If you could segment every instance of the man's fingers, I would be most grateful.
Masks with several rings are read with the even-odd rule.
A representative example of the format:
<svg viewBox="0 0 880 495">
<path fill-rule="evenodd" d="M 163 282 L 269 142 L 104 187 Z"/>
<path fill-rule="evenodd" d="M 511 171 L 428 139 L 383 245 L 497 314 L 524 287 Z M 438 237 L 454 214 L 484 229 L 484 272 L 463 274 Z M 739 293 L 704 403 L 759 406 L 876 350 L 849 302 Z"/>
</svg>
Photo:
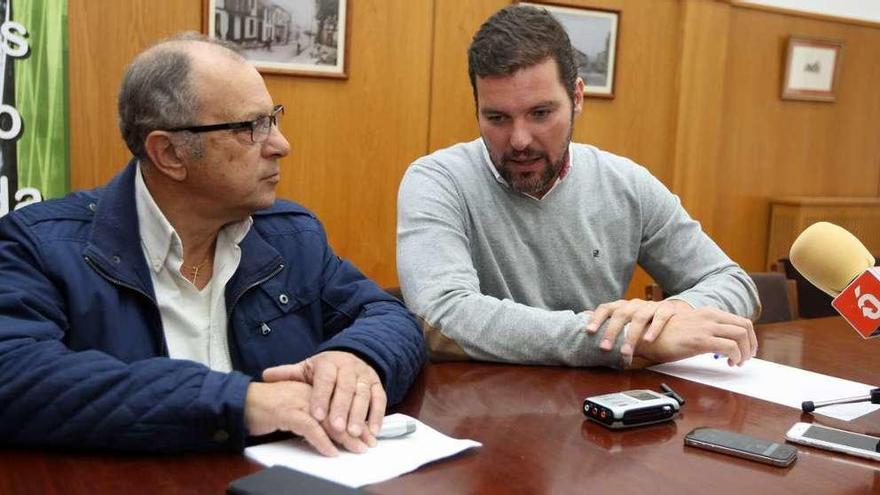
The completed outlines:
<svg viewBox="0 0 880 495">
<path fill-rule="evenodd" d="M 727 356 L 729 365 L 732 366 L 736 365 L 742 362 L 742 354 L 739 346 L 737 342 L 728 338 L 714 337 L 707 342 L 707 347 L 703 350 L 706 352 L 713 352 L 718 354 Z"/>
<path fill-rule="evenodd" d="M 268 368 L 263 373 L 263 381 L 268 383 L 282 381 L 292 381 L 309 382 L 306 370 L 307 364 L 306 360 L 299 363 L 284 365 Z"/>
<path fill-rule="evenodd" d="M 744 328 L 734 325 L 721 324 L 714 327 L 713 334 L 717 337 L 722 337 L 734 342 L 739 350 L 740 358 L 735 360 L 731 359 L 733 364 L 740 365 L 749 359 L 754 355 L 754 348 L 752 342 L 754 333 L 751 327 Z"/>
<path fill-rule="evenodd" d="M 629 317 L 629 327 L 626 333 L 626 338 L 624 343 L 621 347 L 621 353 L 627 356 L 632 356 L 640 340 L 652 323 L 655 316 L 655 312 L 658 307 L 657 303 L 635 300 L 625 309 L 632 313 Z"/>
<path fill-rule="evenodd" d="M 657 307 L 652 319 L 650 326 L 643 336 L 643 339 L 648 342 L 653 342 L 663 330 L 668 322 L 676 313 L 676 311 L 672 305 L 661 303 Z"/>
<path fill-rule="evenodd" d="M 635 346 L 645 329 L 657 304 L 637 299 L 626 301 L 619 301 L 607 325 L 599 348 L 603 350 L 611 350 L 619 334 L 628 323 L 630 326 L 627 332 L 628 337 L 621 347 L 620 352 L 625 355 L 633 355 Z"/>
<path fill-rule="evenodd" d="M 360 381 L 356 383 L 355 391 L 348 417 L 348 433 L 354 437 L 360 437 L 365 431 L 367 414 L 370 406 L 370 401 L 371 389 L 370 384 Z"/>
<path fill-rule="evenodd" d="M 751 345 L 751 350 L 752 352 L 750 357 L 755 357 L 757 353 L 758 348 L 758 344 L 753 324 L 749 319 L 748 324 L 748 334 Z"/>
<path fill-rule="evenodd" d="M 334 389 L 337 385 L 337 378 L 338 370 L 336 366 L 330 362 L 324 360 L 318 362 L 315 366 L 312 384 L 313 388 L 310 403 L 310 410 L 313 417 L 318 421 L 323 421 L 329 414 L 331 398 L 334 394 Z"/>
<path fill-rule="evenodd" d="M 588 325 L 585 330 L 589 333 L 595 333 L 610 315 L 613 314 L 617 307 L 618 307 L 626 301 L 620 300 L 609 303 L 601 304 L 592 312 Z"/>
<path fill-rule="evenodd" d="M 348 451 L 356 453 L 363 453 L 367 451 L 368 447 L 367 443 L 361 439 L 350 435 L 345 431 L 335 431 L 331 425 L 326 425 L 330 435 L 336 443 L 340 444 Z"/>
<path fill-rule="evenodd" d="M 281 429 L 295 433 L 301 436 L 321 454 L 330 457 L 334 457 L 338 455 L 338 451 L 322 426 L 313 418 L 302 411 L 292 410 L 284 420 Z"/>
<path fill-rule="evenodd" d="M 369 416 L 369 428 L 372 435 L 374 436 L 378 435 L 382 425 L 386 407 L 387 407 L 387 397 L 381 383 L 378 381 L 371 386 L 371 394 Z"/>
<path fill-rule="evenodd" d="M 338 368 L 336 375 L 335 387 L 332 391 L 332 398 L 330 404 L 328 419 L 332 429 L 338 432 L 342 432 L 346 430 L 350 411 L 356 388 L 356 382 L 357 376 L 354 371 L 349 367 Z"/>
<path fill-rule="evenodd" d="M 746 328 L 752 326 L 751 320 L 731 313 L 714 308 L 704 308 L 700 311 L 710 312 L 713 320 L 717 322 Z"/>
</svg>

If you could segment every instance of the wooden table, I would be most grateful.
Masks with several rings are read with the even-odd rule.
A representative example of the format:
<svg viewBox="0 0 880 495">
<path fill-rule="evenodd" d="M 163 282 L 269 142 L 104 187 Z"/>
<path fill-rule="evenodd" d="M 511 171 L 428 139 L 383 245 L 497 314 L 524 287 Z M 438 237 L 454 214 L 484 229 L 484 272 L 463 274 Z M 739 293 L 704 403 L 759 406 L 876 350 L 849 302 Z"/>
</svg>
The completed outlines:
<svg viewBox="0 0 880 495">
<path fill-rule="evenodd" d="M 399 478 L 367 487 L 370 492 L 386 494 L 445 494 L 490 493 L 519 494 L 612 493 L 734 493 L 747 495 L 777 493 L 880 493 L 880 464 L 801 446 L 798 460 L 791 468 L 778 468 L 683 446 L 683 436 L 694 427 L 711 425 L 782 442 L 784 433 L 796 421 L 816 422 L 861 432 L 880 434 L 880 411 L 849 422 L 801 414 L 798 410 L 645 370 L 619 372 L 601 369 L 576 369 L 464 363 L 429 364 L 404 402 L 394 409 L 413 416 L 454 437 L 479 440 L 484 446 L 432 464 Z M 117 455 L 58 452 L 0 448 L 0 494 L 153 493 L 222 493 L 229 481 L 261 468 L 241 456 L 232 454 L 197 454 L 166 456 Z M 824 318 L 760 326 L 758 330 L 759 358 L 870 384 L 880 384 L 880 340 L 863 341 L 841 318 Z M 583 397 L 625 389 L 656 388 L 665 381 L 688 400 L 681 417 L 674 422 L 627 431 L 611 431 L 585 420 L 580 409 Z"/>
</svg>

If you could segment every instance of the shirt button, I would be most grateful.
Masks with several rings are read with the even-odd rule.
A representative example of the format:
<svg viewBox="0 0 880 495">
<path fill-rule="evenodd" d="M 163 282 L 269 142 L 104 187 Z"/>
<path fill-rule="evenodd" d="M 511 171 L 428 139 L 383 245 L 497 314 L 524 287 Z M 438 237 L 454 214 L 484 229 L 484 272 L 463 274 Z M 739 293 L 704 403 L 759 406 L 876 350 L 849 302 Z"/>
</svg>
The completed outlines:
<svg viewBox="0 0 880 495">
<path fill-rule="evenodd" d="M 281 294 L 278 299 L 279 299 L 279 301 L 282 305 L 286 305 L 289 301 L 289 297 L 285 294 Z"/>
<path fill-rule="evenodd" d="M 262 323 L 261 326 L 261 334 L 265 336 L 269 334 L 271 332 L 271 328 L 265 323 Z"/>
<path fill-rule="evenodd" d="M 221 429 L 214 432 L 213 439 L 216 443 L 224 443 L 228 441 L 230 437 L 229 433 L 226 431 Z"/>
<path fill-rule="evenodd" d="M 89 209 L 93 212 L 97 211 L 96 210 L 96 206 L 98 206 L 94 203 L 90 203 L 88 206 Z"/>
<path fill-rule="evenodd" d="M 115 264 L 119 264 L 121 261 L 121 259 L 118 255 L 114 255 L 112 258 L 113 263 Z"/>
</svg>

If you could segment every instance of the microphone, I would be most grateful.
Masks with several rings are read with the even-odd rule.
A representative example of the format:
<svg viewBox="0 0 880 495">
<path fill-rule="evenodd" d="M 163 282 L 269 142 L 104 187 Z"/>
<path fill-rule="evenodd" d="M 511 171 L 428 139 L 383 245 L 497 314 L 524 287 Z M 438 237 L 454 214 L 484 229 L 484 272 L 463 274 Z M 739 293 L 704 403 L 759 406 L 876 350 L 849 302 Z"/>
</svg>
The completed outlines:
<svg viewBox="0 0 880 495">
<path fill-rule="evenodd" d="M 801 406 L 803 412 L 812 412 L 817 408 L 834 405 L 864 402 L 870 402 L 874 404 L 880 404 L 880 388 L 876 388 L 871 390 L 868 395 L 852 397 L 840 399 L 821 401 L 804 401 Z"/>
<path fill-rule="evenodd" d="M 880 336 L 880 270 L 874 267 L 875 260 L 865 246 L 851 233 L 839 226 L 826 222 L 818 222 L 805 229 L 793 243 L 789 256 L 791 263 L 809 282 L 833 297 L 832 306 L 861 335 L 865 338 Z"/>
</svg>

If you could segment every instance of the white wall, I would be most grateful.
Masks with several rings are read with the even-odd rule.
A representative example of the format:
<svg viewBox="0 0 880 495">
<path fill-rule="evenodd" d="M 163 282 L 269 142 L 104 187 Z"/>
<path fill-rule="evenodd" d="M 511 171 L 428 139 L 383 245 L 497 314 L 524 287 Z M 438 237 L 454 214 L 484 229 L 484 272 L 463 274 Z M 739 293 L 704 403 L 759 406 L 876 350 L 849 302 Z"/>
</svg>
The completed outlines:
<svg viewBox="0 0 880 495">
<path fill-rule="evenodd" d="M 880 0 L 745 0 L 741 3 L 756 4 L 820 14 L 864 20 L 874 22 L 880 22 Z"/>
</svg>

